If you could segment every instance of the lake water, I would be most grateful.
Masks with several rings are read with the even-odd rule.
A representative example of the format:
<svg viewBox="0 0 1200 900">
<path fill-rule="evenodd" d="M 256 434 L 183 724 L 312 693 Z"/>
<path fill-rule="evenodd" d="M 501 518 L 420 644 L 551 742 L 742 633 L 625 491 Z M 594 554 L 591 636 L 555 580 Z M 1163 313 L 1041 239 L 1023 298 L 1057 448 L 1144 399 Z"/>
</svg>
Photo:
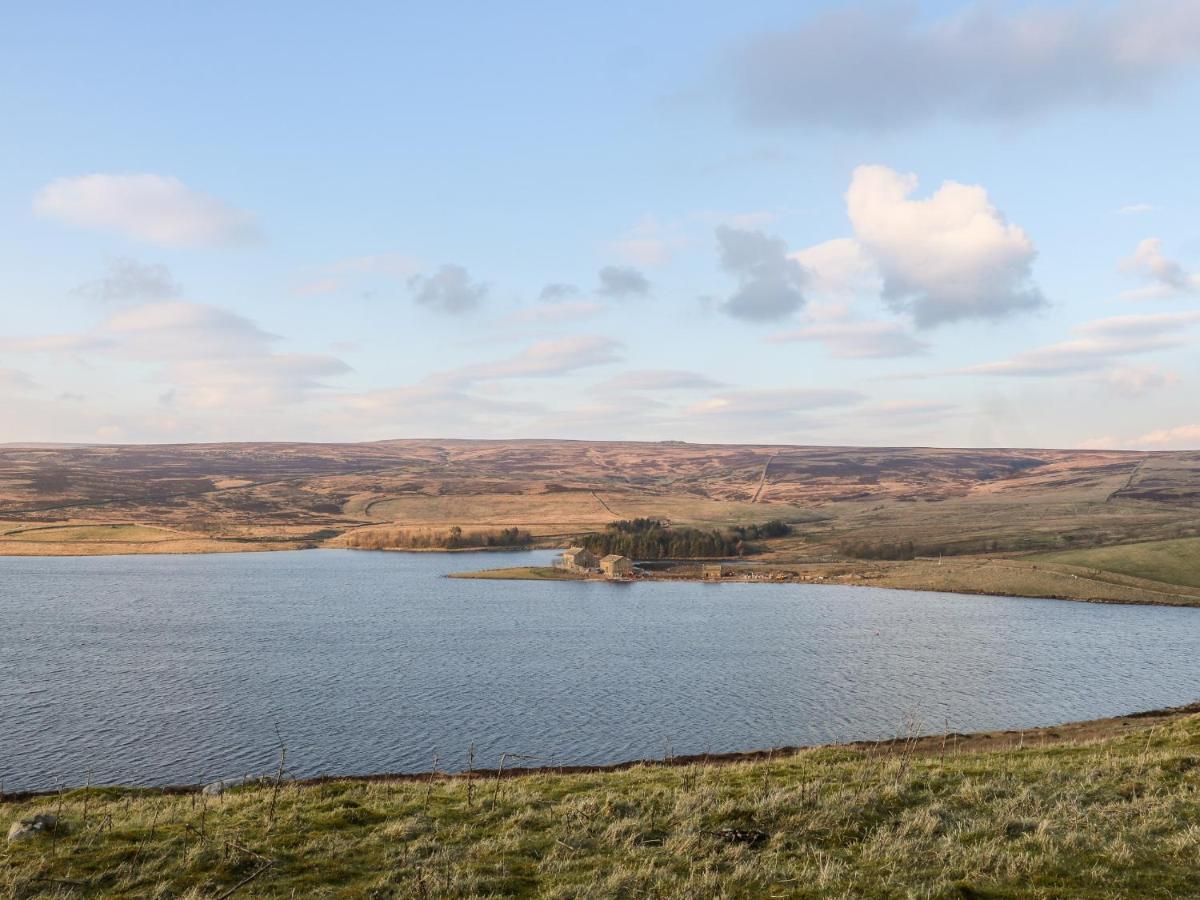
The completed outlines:
<svg viewBox="0 0 1200 900">
<path fill-rule="evenodd" d="M 468 581 L 443 578 L 449 571 L 548 561 L 550 553 L 426 554 L 310 551 L 218 555 L 75 558 L 0 558 L 0 777 L 6 790 L 94 783 L 179 784 L 268 771 L 277 763 L 277 727 L 295 776 L 424 770 L 464 768 L 472 742 L 478 764 L 494 766 L 502 753 L 523 754 L 520 764 L 602 763 L 637 758 L 896 736 L 915 726 L 930 732 L 1028 727 L 1178 704 L 1200 698 L 1200 610 L 981 597 L 818 585 Z"/>
</svg>

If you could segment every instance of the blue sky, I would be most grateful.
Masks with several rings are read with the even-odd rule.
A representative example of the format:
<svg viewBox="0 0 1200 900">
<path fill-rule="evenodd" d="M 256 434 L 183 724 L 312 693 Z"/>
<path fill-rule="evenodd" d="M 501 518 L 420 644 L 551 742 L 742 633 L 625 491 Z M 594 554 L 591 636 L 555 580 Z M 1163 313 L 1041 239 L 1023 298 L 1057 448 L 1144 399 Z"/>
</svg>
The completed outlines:
<svg viewBox="0 0 1200 900">
<path fill-rule="evenodd" d="M 997 4 L 650 3 L 354 4 L 341 8 L 288 4 L 39 4 L 10 10 L 0 40 L 0 268 L 0 441 L 356 440 L 395 437 L 522 437 L 967 446 L 1200 447 L 1196 338 L 1200 333 L 1200 124 L 1200 5 L 1191 0 Z"/>
</svg>

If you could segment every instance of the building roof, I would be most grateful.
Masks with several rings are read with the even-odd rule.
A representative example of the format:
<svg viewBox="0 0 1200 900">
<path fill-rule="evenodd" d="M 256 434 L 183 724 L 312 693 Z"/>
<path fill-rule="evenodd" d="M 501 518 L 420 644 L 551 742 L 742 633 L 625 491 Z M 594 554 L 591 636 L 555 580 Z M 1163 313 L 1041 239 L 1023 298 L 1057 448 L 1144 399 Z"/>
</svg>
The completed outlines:
<svg viewBox="0 0 1200 900">
<path fill-rule="evenodd" d="M 610 554 L 602 558 L 601 562 L 613 562 L 621 560 L 628 560 L 628 558 L 622 555 L 616 554 Z"/>
<path fill-rule="evenodd" d="M 562 555 L 577 555 L 581 553 L 588 552 L 585 548 L 577 547 L 571 547 L 564 551 Z"/>
</svg>

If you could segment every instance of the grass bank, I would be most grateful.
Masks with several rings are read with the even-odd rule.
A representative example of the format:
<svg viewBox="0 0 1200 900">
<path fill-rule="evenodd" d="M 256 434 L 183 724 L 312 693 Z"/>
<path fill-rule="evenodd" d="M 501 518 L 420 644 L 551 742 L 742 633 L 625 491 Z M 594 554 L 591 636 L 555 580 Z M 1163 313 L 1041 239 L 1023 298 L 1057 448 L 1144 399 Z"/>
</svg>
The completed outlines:
<svg viewBox="0 0 1200 900">
<path fill-rule="evenodd" d="M 454 578 L 488 580 L 582 580 L 581 576 L 575 574 L 559 568 L 544 566 L 522 566 L 453 573 L 448 577 Z"/>
<path fill-rule="evenodd" d="M 1061 552 L 1042 555 L 1042 560 L 1090 569 L 1118 573 L 1133 577 L 1170 582 L 1200 590 L 1200 538 L 1181 539 L 1136 543 Z"/>
<path fill-rule="evenodd" d="M 0 827 L 38 812 L 57 812 L 65 824 L 61 832 L 5 846 L 0 853 L 0 892 L 6 896 L 207 897 L 624 897 L 895 896 L 928 897 L 1194 896 L 1200 893 L 1200 717 L 1192 710 L 990 736 L 947 736 L 770 754 L 724 764 L 643 765 L 616 771 L 563 774 L 545 771 L 506 780 L 487 775 L 327 782 L 236 789 L 218 797 L 103 788 L 0 804 Z"/>
</svg>

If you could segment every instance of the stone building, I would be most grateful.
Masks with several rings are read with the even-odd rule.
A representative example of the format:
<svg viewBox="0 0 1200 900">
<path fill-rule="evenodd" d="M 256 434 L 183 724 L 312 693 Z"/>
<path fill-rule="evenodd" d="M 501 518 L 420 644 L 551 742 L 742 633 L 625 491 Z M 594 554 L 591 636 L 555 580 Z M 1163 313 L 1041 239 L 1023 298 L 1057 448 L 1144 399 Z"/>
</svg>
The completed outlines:
<svg viewBox="0 0 1200 900">
<path fill-rule="evenodd" d="M 627 557 L 616 554 L 610 554 L 600 560 L 600 569 L 608 579 L 628 578 L 633 576 L 633 562 Z"/>
<path fill-rule="evenodd" d="M 596 556 L 585 548 L 577 547 L 572 547 L 563 552 L 559 562 L 560 567 L 568 571 L 581 572 L 594 571 L 598 566 L 598 561 Z"/>
</svg>

